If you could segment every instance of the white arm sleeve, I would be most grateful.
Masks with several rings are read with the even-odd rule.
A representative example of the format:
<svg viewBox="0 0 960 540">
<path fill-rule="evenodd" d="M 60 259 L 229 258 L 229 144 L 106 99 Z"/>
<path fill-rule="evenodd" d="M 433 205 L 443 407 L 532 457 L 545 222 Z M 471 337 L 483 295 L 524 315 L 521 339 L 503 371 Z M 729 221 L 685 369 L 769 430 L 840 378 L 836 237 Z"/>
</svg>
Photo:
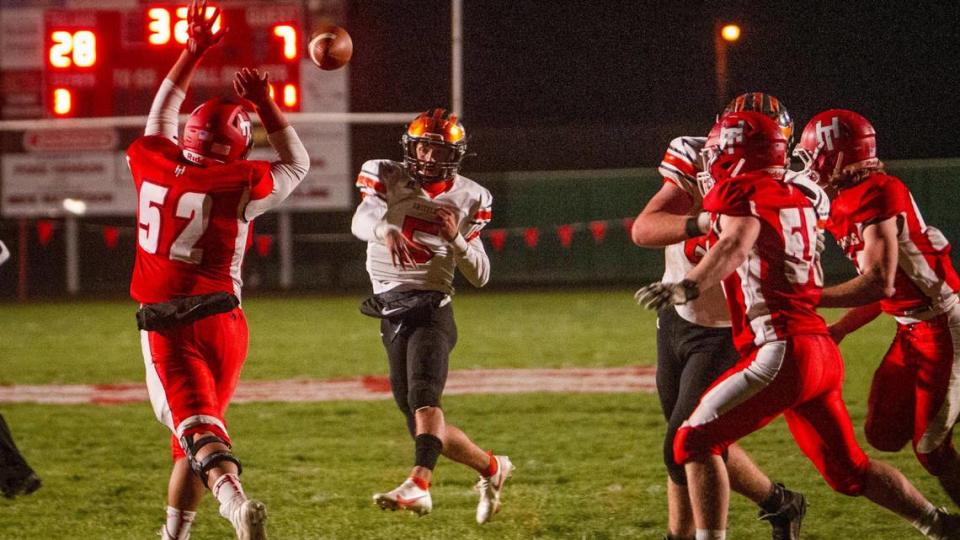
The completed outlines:
<svg viewBox="0 0 960 540">
<path fill-rule="evenodd" d="M 358 239 L 370 242 L 381 242 L 389 229 L 399 230 L 399 228 L 384 221 L 387 210 L 386 201 L 375 195 L 367 195 L 363 199 L 354 214 L 351 225 L 351 231 Z"/>
<path fill-rule="evenodd" d="M 489 281 L 490 271 L 490 263 L 479 235 L 468 243 L 462 235 L 458 235 L 450 245 L 455 255 L 457 267 L 463 276 L 475 287 L 482 287 Z"/>
<path fill-rule="evenodd" d="M 158 134 L 175 141 L 178 135 L 178 116 L 180 108 L 185 98 L 185 92 L 179 88 L 169 79 L 164 79 L 152 103 L 148 117 L 144 134 L 148 136 Z"/>
<path fill-rule="evenodd" d="M 310 164 L 310 158 L 304 146 L 292 126 L 287 127 L 268 135 L 268 141 L 279 156 L 279 160 L 271 163 L 270 172 L 273 182 L 272 192 L 264 198 L 250 201 L 244 211 L 244 219 L 249 222 L 269 210 L 277 207 L 291 194 L 307 175 Z"/>
<path fill-rule="evenodd" d="M 0 240 L 0 265 L 4 264 L 10 257 L 10 253 L 5 244 Z"/>
</svg>

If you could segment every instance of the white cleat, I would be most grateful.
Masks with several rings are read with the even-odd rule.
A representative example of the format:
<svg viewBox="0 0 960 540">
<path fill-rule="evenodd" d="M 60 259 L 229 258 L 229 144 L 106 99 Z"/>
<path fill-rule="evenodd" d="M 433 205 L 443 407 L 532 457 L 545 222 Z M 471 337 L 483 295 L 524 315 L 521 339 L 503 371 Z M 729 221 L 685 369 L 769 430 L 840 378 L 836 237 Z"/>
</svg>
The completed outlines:
<svg viewBox="0 0 960 540">
<path fill-rule="evenodd" d="M 397 510 L 407 510 L 415 513 L 420 516 L 430 513 L 432 509 L 432 499 L 429 491 L 421 489 L 413 480 L 408 478 L 398 487 L 393 490 L 386 493 L 378 493 L 373 496 L 374 503 L 382 509 Z"/>
<path fill-rule="evenodd" d="M 234 522 L 238 540 L 266 540 L 267 538 L 265 527 L 265 522 L 267 517 L 265 505 L 262 502 L 254 500 L 245 500 L 238 509 L 238 515 Z"/>
<path fill-rule="evenodd" d="M 478 524 L 483 524 L 491 520 L 493 516 L 500 510 L 500 496 L 505 483 L 508 477 L 510 477 L 515 468 L 508 456 L 494 456 L 498 463 L 498 468 L 497 473 L 490 477 L 485 477 L 481 476 L 476 486 L 477 489 L 480 493 L 480 500 L 477 508 L 476 519 Z"/>
</svg>

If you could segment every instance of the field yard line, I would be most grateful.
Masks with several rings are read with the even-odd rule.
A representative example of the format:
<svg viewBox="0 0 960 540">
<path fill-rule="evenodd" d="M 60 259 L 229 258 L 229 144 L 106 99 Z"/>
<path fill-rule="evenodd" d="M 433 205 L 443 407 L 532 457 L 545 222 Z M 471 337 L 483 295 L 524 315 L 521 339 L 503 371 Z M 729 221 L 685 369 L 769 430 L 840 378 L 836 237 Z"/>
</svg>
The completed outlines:
<svg viewBox="0 0 960 540">
<path fill-rule="evenodd" d="M 655 368 L 651 366 L 629 366 L 614 368 L 497 369 L 456 370 L 449 373 L 444 395 L 479 394 L 505 394 L 535 392 L 589 393 L 627 393 L 655 391 Z M 351 401 L 387 399 L 391 397 L 389 381 L 385 375 L 322 380 L 298 379 L 273 381 L 257 380 L 241 381 L 232 401 L 237 403 L 271 401 L 280 402 L 310 402 L 344 400 Z M 148 401 L 145 383 L 124 383 L 99 385 L 22 385 L 0 386 L 0 403 L 93 404 L 121 404 Z"/>
</svg>

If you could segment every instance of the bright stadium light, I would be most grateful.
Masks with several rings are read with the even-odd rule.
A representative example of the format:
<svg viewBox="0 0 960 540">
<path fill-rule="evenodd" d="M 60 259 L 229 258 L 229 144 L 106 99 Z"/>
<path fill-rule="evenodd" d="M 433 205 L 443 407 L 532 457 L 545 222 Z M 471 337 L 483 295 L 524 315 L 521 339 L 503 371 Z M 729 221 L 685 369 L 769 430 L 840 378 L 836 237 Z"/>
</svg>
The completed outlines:
<svg viewBox="0 0 960 540">
<path fill-rule="evenodd" d="M 722 27 L 721 31 L 721 35 L 724 40 L 731 43 L 737 41 L 739 38 L 741 33 L 741 29 L 738 25 L 734 24 L 727 24 Z"/>
<path fill-rule="evenodd" d="M 84 215 L 86 211 L 86 203 L 82 200 L 67 198 L 62 203 L 64 210 L 71 214 L 78 216 Z"/>
</svg>

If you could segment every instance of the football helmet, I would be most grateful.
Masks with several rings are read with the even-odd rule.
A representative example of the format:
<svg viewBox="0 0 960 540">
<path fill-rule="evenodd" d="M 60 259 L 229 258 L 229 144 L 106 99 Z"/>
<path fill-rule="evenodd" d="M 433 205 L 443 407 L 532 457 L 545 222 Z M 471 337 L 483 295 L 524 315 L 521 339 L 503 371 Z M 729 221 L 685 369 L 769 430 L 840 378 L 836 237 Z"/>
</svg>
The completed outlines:
<svg viewBox="0 0 960 540">
<path fill-rule="evenodd" d="M 762 113 L 747 111 L 725 114 L 719 121 L 718 141 L 710 159 L 709 171 L 715 182 L 720 182 L 747 172 L 766 169 L 773 173 L 784 173 L 786 169 L 787 153 L 787 141 L 779 126 L 771 119 Z"/>
<path fill-rule="evenodd" d="M 881 165 L 876 156 L 876 136 L 874 128 L 868 120 L 856 112 L 842 109 L 832 109 L 816 114 L 804 128 L 798 144 L 793 153 L 803 162 L 805 169 L 812 173 L 819 183 L 836 183 L 849 173 L 866 168 L 877 167 Z"/>
<path fill-rule="evenodd" d="M 794 122 L 788 111 L 776 97 L 762 92 L 748 92 L 740 95 L 733 99 L 725 108 L 721 116 L 733 112 L 750 111 L 762 113 L 775 121 L 783 134 L 789 145 L 792 141 L 794 129 Z"/>
<path fill-rule="evenodd" d="M 418 115 L 408 126 L 401 139 L 405 169 L 417 180 L 426 183 L 450 179 L 457 174 L 466 153 L 467 144 L 465 131 L 457 116 L 442 108 L 436 108 Z"/>
<path fill-rule="evenodd" d="M 245 103 L 237 99 L 215 98 L 202 103 L 191 113 L 185 125 L 180 144 L 183 157 L 192 163 L 203 166 L 212 163 L 227 163 L 246 158 L 253 145 L 252 126 L 250 118 L 245 109 Z"/>
</svg>

